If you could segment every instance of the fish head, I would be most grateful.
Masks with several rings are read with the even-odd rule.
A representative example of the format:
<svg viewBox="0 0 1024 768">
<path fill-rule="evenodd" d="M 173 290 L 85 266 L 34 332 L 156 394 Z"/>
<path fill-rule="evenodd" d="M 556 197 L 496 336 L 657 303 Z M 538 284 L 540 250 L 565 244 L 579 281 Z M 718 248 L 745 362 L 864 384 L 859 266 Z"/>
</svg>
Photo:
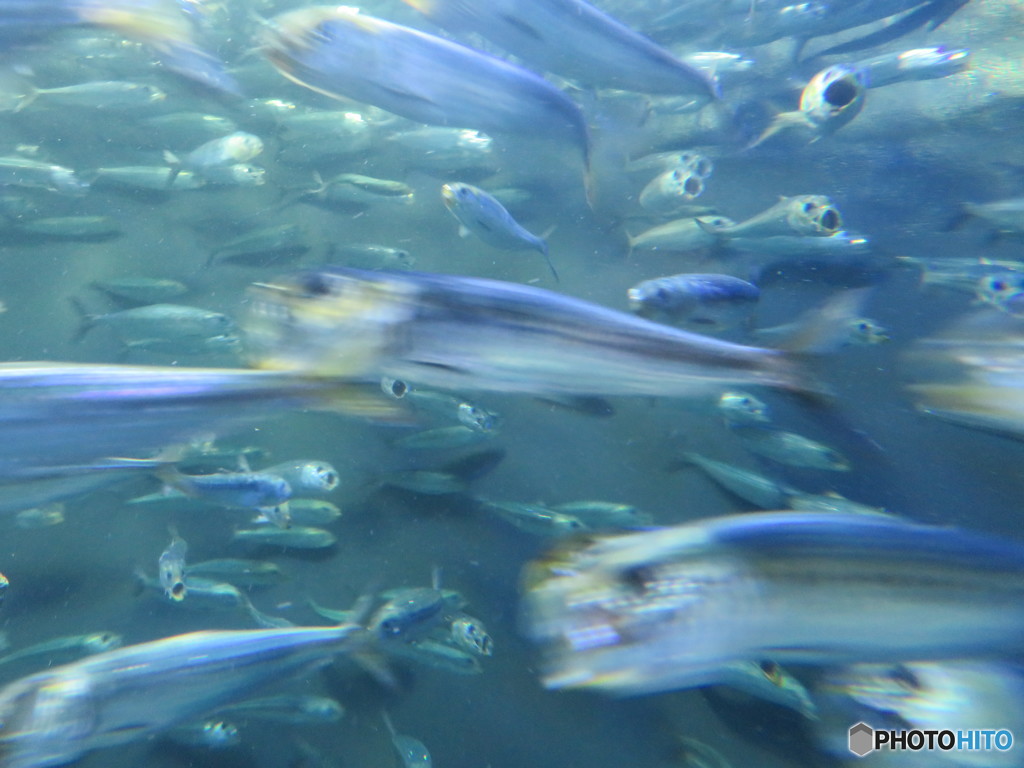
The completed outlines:
<svg viewBox="0 0 1024 768">
<path fill-rule="evenodd" d="M 979 279 L 976 291 L 978 302 L 989 305 L 1015 316 L 1024 316 L 1024 273 L 1008 271 L 1001 273 L 986 275 Z"/>
<path fill-rule="evenodd" d="M 454 213 L 460 210 L 468 209 L 476 204 L 479 197 L 477 189 L 471 185 L 459 182 L 452 182 L 443 185 L 441 191 L 442 199 L 446 207 L 450 211 Z"/>
<path fill-rule="evenodd" d="M 785 199 L 786 221 L 796 234 L 804 235 L 829 236 L 834 234 L 842 229 L 842 217 L 838 209 L 827 196 L 819 195 L 801 195 Z"/>
<path fill-rule="evenodd" d="M 117 633 L 107 632 L 101 632 L 88 635 L 83 639 L 83 648 L 90 654 L 100 653 L 118 648 L 123 645 L 123 637 Z"/>
<path fill-rule="evenodd" d="M 334 491 L 339 483 L 339 476 L 337 470 L 327 462 L 308 462 L 302 466 L 300 474 L 303 488 L 326 492 Z"/>
<path fill-rule="evenodd" d="M 828 68 L 815 75 L 804 89 L 801 96 L 800 111 L 814 127 L 821 131 L 833 131 L 844 125 L 854 118 L 863 108 L 868 83 L 866 70 L 855 65 L 840 64 Z"/>
<path fill-rule="evenodd" d="M 721 394 L 718 403 L 718 409 L 727 422 L 741 424 L 762 424 L 770 422 L 770 416 L 767 404 L 755 396 L 745 392 L 731 391 Z"/>
<path fill-rule="evenodd" d="M 280 370 L 304 370 L 311 373 L 358 378 L 376 371 L 406 324 L 416 318 L 416 284 L 394 279 L 386 273 L 374 273 L 339 267 L 324 270 L 311 270 L 254 285 L 250 292 L 250 311 L 244 325 L 250 358 L 255 367 Z"/>
</svg>

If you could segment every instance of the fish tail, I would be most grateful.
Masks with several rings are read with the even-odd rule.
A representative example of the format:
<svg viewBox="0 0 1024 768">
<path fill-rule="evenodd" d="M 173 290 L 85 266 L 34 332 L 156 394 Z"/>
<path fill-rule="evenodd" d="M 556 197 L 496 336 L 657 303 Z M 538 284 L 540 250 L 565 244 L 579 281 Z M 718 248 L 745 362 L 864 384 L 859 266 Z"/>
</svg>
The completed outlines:
<svg viewBox="0 0 1024 768">
<path fill-rule="evenodd" d="M 538 249 L 543 255 L 552 274 L 556 282 L 560 282 L 559 276 L 551 260 L 548 246 L 546 240 L 541 239 L 540 246 Z"/>
<path fill-rule="evenodd" d="M 80 343 L 88 332 L 95 326 L 99 315 L 89 313 L 79 299 L 71 296 L 70 301 L 76 312 L 79 318 L 79 324 L 72 338 L 72 342 L 76 344 Z"/>
<path fill-rule="evenodd" d="M 171 189 L 182 168 L 180 159 L 172 152 L 165 150 L 163 153 L 164 160 L 170 168 L 170 172 L 166 184 L 166 189 Z"/>
<path fill-rule="evenodd" d="M 21 96 L 13 112 L 16 113 L 20 112 L 36 101 L 39 96 L 40 91 L 33 86 L 29 85 L 27 93 Z"/>
</svg>

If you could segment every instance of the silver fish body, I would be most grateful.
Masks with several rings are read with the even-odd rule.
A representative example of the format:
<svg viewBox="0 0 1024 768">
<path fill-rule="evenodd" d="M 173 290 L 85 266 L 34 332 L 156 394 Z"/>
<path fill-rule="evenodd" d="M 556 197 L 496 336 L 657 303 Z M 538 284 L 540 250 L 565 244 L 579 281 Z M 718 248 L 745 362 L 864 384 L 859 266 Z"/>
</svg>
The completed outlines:
<svg viewBox="0 0 1024 768">
<path fill-rule="evenodd" d="M 901 82 L 941 78 L 965 71 L 970 65 L 969 51 L 962 49 L 948 49 L 944 46 L 933 46 L 904 51 L 897 53 L 887 53 L 859 61 L 856 66 L 867 71 L 867 84 L 870 89 Z"/>
<path fill-rule="evenodd" d="M 562 92 L 533 73 L 440 38 L 359 13 L 351 8 L 313 7 L 289 12 L 274 18 L 264 36 L 263 54 L 284 76 L 304 86 L 333 97 L 345 97 L 376 106 L 427 125 L 469 128 L 492 132 L 551 137 L 573 145 L 587 155 L 589 143 L 586 124 L 578 108 Z"/>
<path fill-rule="evenodd" d="M 383 376 L 441 388 L 533 393 L 590 394 L 699 395 L 727 384 L 755 384 L 801 390 L 814 385 L 798 373 L 784 353 L 734 344 L 664 326 L 573 298 L 529 286 L 482 279 L 421 273 L 385 273 L 333 268 L 302 274 L 255 288 L 247 330 L 255 364 L 261 367 L 325 372 L 374 380 Z"/>
<path fill-rule="evenodd" d="M 879 515 L 766 512 L 709 519 L 658 530 L 598 539 L 567 547 L 527 569 L 525 613 L 528 633 L 548 650 L 548 687 L 596 687 L 623 694 L 650 692 L 710 684 L 721 679 L 723 667 L 734 662 L 772 659 L 782 663 L 827 664 L 982 656 L 1019 651 L 1024 635 L 1024 547 L 1013 542 L 956 529 L 921 525 Z"/>
<path fill-rule="evenodd" d="M 368 640 L 365 631 L 353 624 L 338 627 L 196 632 L 114 650 L 20 679 L 0 690 L 0 711 L 3 722 L 0 734 L 4 768 L 40 768 L 67 763 L 94 749 L 134 742 L 237 700 L 267 684 L 328 661 L 333 655 L 363 648 Z"/>
<path fill-rule="evenodd" d="M 756 215 L 732 226 L 713 226 L 712 230 L 720 236 L 728 238 L 766 238 L 776 236 L 826 236 L 833 235 L 841 229 L 842 216 L 829 197 L 820 195 L 799 195 L 790 197 L 783 197 L 776 204 Z"/>
<path fill-rule="evenodd" d="M 98 469 L 133 469 L 101 460 L 105 457 L 139 455 L 211 430 L 254 421 L 286 410 L 326 404 L 347 388 L 335 381 L 280 373 L 229 369 L 24 362 L 0 364 L 0 477 L 66 477 L 69 466 L 95 478 Z"/>
<path fill-rule="evenodd" d="M 711 100 L 717 96 L 716 83 L 705 71 L 676 58 L 672 54 L 583 0 L 492 0 L 486 3 L 473 3 L 462 0 L 405 0 L 435 23 L 452 31 L 478 33 L 531 65 L 593 86 L 636 91 L 643 93 L 692 94 Z"/>
</svg>

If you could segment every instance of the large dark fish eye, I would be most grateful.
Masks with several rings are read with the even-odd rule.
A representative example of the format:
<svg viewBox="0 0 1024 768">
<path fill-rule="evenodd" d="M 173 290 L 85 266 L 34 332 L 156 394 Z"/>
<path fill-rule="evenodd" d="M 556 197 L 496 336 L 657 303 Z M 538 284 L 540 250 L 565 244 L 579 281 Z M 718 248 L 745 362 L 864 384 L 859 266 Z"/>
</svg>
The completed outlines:
<svg viewBox="0 0 1024 768">
<path fill-rule="evenodd" d="M 305 298 L 324 296 L 330 294 L 331 290 L 330 284 L 326 277 L 319 273 L 315 272 L 311 272 L 302 276 L 300 280 L 300 289 L 302 294 Z"/>
<path fill-rule="evenodd" d="M 852 77 L 845 77 L 830 84 L 824 91 L 823 98 L 825 102 L 836 108 L 842 108 L 847 106 L 853 102 L 857 97 L 859 91 Z"/>
</svg>

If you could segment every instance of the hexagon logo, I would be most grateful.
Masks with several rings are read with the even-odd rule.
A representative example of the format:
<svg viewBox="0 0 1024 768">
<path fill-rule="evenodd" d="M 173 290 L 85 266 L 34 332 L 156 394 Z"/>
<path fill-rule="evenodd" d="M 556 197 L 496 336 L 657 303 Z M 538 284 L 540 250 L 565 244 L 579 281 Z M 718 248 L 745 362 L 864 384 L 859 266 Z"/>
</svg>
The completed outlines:
<svg viewBox="0 0 1024 768">
<path fill-rule="evenodd" d="M 849 728 L 849 748 L 851 752 L 859 757 L 863 757 L 870 753 L 874 750 L 874 745 L 873 728 L 862 721 Z"/>
</svg>

